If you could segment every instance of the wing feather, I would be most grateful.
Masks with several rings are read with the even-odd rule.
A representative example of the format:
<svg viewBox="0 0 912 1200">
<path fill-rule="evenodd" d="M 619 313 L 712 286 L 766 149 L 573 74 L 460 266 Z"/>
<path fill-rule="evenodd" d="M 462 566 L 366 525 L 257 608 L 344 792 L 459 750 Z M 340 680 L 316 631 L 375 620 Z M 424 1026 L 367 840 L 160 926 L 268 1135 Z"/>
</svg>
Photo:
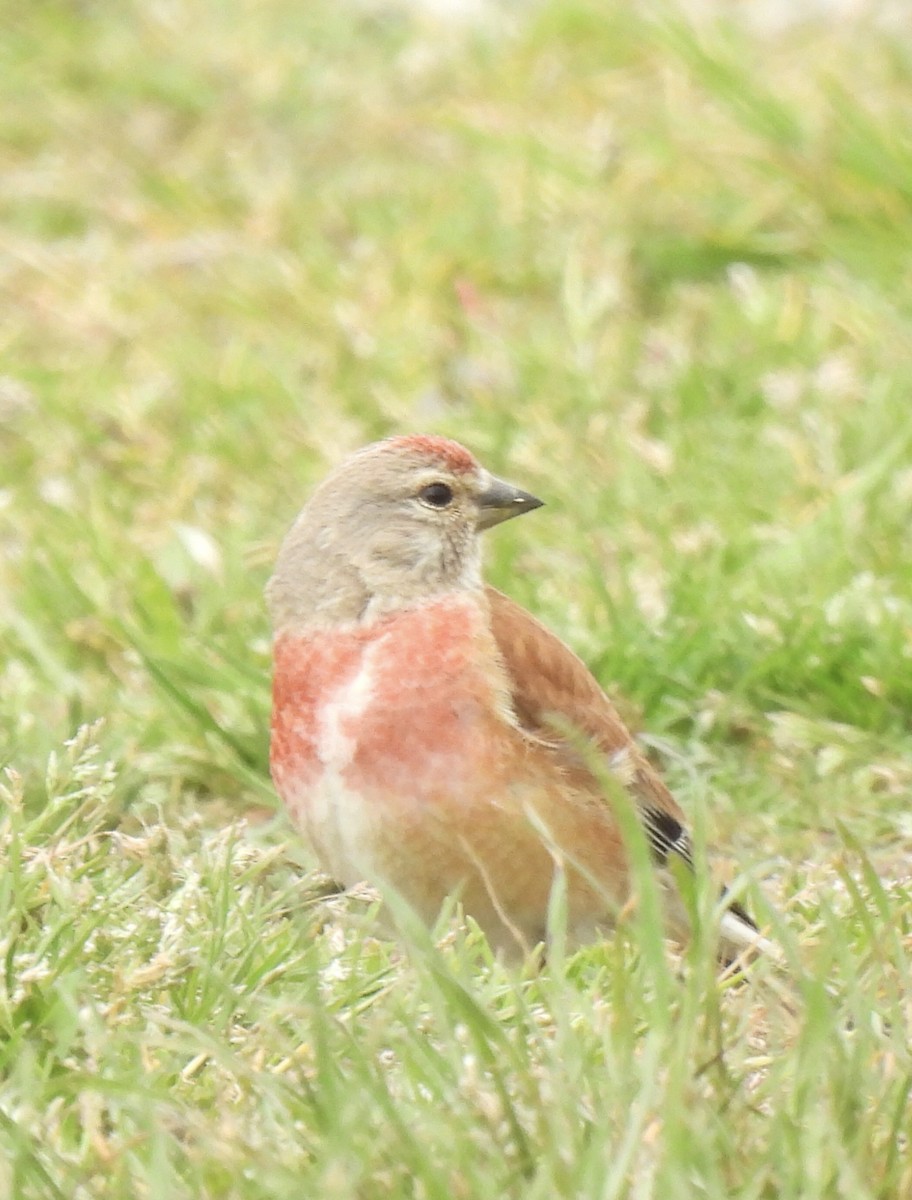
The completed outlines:
<svg viewBox="0 0 912 1200">
<path fill-rule="evenodd" d="M 604 691 L 580 659 L 558 638 L 520 606 L 493 588 L 486 587 L 493 636 L 509 677 L 513 711 L 519 727 L 548 748 L 574 776 L 574 785 L 588 788 L 594 796 L 603 796 L 603 786 L 579 751 L 578 740 L 561 731 L 573 730 L 589 738 L 594 746 L 605 755 L 607 767 L 625 787 L 635 803 L 656 864 L 663 868 L 674 853 L 693 870 L 693 859 L 685 815 L 654 768 L 645 757 Z M 722 919 L 721 960 L 729 965 L 745 950 L 771 952 L 771 944 L 759 933 L 753 920 L 739 903 L 731 900 Z"/>
<path fill-rule="evenodd" d="M 611 701 L 581 660 L 563 642 L 517 603 L 489 586 L 486 590 L 493 635 L 510 680 L 513 711 L 520 728 L 549 745 L 569 771 L 588 774 L 593 791 L 602 790 L 568 731 L 577 731 L 606 756 L 606 766 L 623 784 L 636 803 L 656 861 L 663 865 L 672 851 L 691 864 L 691 854 L 684 813 L 632 737 Z"/>
</svg>

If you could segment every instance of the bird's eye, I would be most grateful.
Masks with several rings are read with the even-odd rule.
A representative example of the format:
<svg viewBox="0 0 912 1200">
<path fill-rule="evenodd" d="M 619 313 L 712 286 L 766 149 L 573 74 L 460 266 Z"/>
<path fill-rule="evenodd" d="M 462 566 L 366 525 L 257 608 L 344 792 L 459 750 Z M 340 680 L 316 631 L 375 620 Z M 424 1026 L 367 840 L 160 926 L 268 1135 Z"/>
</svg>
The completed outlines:
<svg viewBox="0 0 912 1200">
<path fill-rule="evenodd" d="M 447 507 L 453 499 L 452 489 L 445 483 L 438 482 L 427 485 L 419 492 L 419 499 L 428 506 L 439 509 Z"/>
</svg>

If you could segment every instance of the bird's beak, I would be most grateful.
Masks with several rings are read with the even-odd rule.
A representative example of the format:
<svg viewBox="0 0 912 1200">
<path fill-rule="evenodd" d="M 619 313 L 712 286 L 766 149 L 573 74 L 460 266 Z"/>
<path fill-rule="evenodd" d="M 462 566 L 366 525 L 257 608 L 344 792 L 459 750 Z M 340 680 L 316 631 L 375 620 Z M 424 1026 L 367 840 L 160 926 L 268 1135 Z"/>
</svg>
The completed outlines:
<svg viewBox="0 0 912 1200">
<path fill-rule="evenodd" d="M 543 506 L 544 502 L 533 495 L 514 486 L 494 476 L 489 476 L 486 488 L 478 496 L 477 502 L 479 507 L 477 529 L 484 530 L 517 516 Z"/>
</svg>

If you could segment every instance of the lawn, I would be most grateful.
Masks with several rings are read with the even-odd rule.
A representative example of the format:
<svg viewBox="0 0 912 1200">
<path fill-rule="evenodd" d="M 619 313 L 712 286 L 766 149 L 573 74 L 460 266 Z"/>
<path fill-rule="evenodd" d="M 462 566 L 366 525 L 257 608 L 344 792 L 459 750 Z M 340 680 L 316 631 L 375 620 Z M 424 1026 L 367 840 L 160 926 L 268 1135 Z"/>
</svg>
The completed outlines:
<svg viewBox="0 0 912 1200">
<path fill-rule="evenodd" d="M 422 5 L 380 0 L 10 0 L 0 50 L 0 791 L 0 1194 L 16 1200 L 259 1198 L 882 1200 L 912 1197 L 912 238 L 912 40 L 903 3 L 847 17 L 813 4 L 800 20 L 783 5 L 609 5 L 592 0 Z M 269 633 L 262 593 L 279 540 L 314 482 L 354 447 L 411 429 L 452 435 L 548 506 L 488 536 L 488 578 L 535 612 L 583 656 L 662 765 L 718 878 L 736 881 L 782 951 L 736 987 L 718 980 L 706 932 L 677 953 L 635 906 L 610 942 L 566 955 L 558 938 L 543 972 L 501 965 L 457 912 L 436 930 L 388 938 L 370 892 L 329 898 L 307 848 L 278 809 L 268 776 Z M 704 917 L 713 897 L 705 884 L 693 901 Z"/>
</svg>

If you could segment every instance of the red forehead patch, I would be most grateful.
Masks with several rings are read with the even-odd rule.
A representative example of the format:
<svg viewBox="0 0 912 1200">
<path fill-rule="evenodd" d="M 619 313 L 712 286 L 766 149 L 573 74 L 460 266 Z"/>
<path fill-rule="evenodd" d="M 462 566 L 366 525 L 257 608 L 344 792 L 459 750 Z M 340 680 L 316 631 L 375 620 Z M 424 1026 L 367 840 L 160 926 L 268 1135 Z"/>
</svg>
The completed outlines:
<svg viewBox="0 0 912 1200">
<path fill-rule="evenodd" d="M 472 454 L 464 447 L 455 441 L 437 435 L 405 435 L 388 439 L 387 445 L 423 455 L 434 459 L 454 473 L 467 473 L 478 469 L 478 463 Z"/>
</svg>

